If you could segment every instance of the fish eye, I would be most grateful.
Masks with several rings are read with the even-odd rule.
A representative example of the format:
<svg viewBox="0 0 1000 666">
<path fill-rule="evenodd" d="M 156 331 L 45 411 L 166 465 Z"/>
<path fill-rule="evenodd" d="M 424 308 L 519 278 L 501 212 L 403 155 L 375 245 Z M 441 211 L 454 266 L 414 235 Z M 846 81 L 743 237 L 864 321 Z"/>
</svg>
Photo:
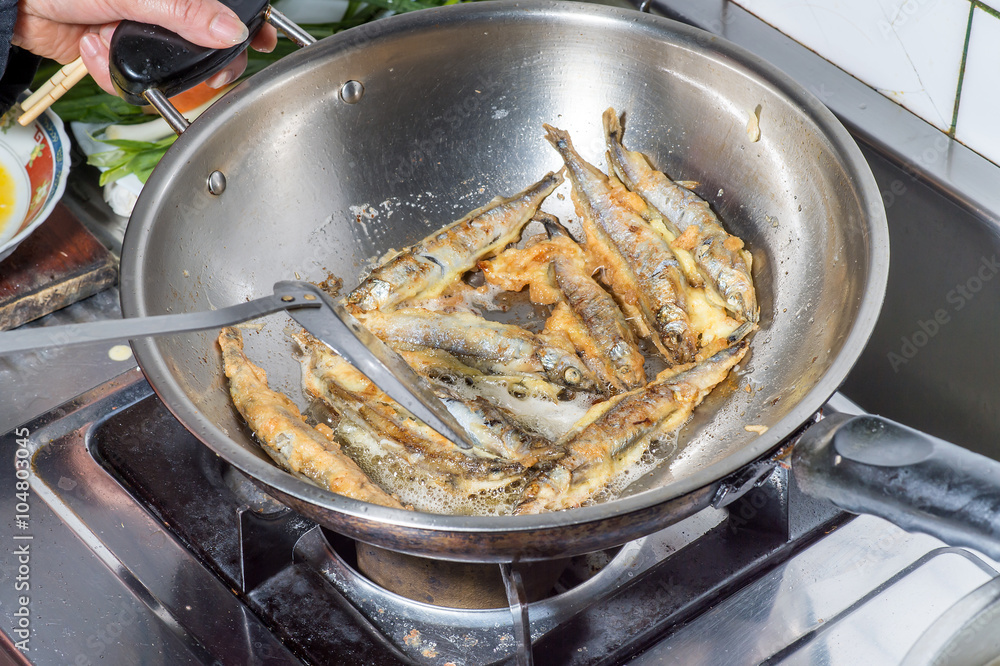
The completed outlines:
<svg viewBox="0 0 1000 666">
<path fill-rule="evenodd" d="M 579 383 L 582 379 L 582 375 L 578 369 L 574 368 L 570 368 L 565 371 L 564 376 L 565 381 L 570 384 L 575 385 Z"/>
<path fill-rule="evenodd" d="M 523 399 L 527 397 L 528 393 L 528 389 L 524 384 L 520 383 L 516 383 L 509 386 L 508 391 L 512 396 L 519 399 Z"/>
</svg>

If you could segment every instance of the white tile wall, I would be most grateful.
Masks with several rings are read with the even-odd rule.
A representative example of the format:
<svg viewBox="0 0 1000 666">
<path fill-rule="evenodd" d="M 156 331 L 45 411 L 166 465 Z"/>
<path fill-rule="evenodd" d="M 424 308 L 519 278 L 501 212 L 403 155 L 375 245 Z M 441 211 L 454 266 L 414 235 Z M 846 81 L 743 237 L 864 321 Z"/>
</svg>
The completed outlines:
<svg viewBox="0 0 1000 666">
<path fill-rule="evenodd" d="M 740 5 L 944 131 L 951 129 L 970 8 L 970 0 L 735 0 Z"/>
<path fill-rule="evenodd" d="M 955 134 L 955 138 L 976 150 L 989 159 L 1000 164 L 1000 18 L 981 8 L 977 8 L 974 13 L 968 49 Z"/>
<path fill-rule="evenodd" d="M 1000 165 L 1000 0 L 732 0 L 753 13 L 994 162 Z"/>
</svg>

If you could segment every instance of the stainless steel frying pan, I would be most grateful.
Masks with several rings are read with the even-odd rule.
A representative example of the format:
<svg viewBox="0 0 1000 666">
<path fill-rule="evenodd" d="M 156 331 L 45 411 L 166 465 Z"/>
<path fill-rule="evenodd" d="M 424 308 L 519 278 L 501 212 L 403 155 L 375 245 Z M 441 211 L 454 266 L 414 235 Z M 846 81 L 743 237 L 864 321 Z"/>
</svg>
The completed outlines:
<svg viewBox="0 0 1000 666">
<path fill-rule="evenodd" d="M 514 193 L 562 163 L 541 136 L 544 121 L 568 129 L 585 158 L 603 165 L 600 113 L 610 105 L 626 114 L 625 144 L 649 154 L 673 178 L 699 181 L 697 189 L 752 252 L 762 317 L 744 365 L 709 397 L 680 435 L 679 453 L 631 485 L 620 500 L 546 515 L 515 517 L 444 516 L 387 509 L 328 493 L 274 467 L 231 406 L 213 332 L 203 332 L 136 341 L 135 355 L 156 392 L 176 416 L 210 448 L 299 512 L 339 532 L 389 549 L 447 559 L 491 561 L 528 560 L 594 551 L 642 536 L 707 506 L 726 477 L 767 455 L 814 414 L 844 379 L 870 334 L 883 298 L 888 266 L 888 238 L 882 202 L 869 169 L 849 134 L 821 103 L 774 68 L 723 40 L 680 24 L 630 11 L 569 3 L 497 1 L 412 13 L 356 28 L 309 46 L 244 82 L 184 131 L 149 180 L 128 226 L 121 263 L 122 308 L 128 317 L 200 310 L 265 295 L 278 280 L 341 278 L 348 289 L 388 250 L 407 245 L 497 195 Z M 247 336 L 247 353 L 268 371 L 271 383 L 304 405 L 285 314 L 277 314 Z M 569 199 L 551 197 L 545 207 L 566 221 L 576 219 Z M 752 141 L 746 125 L 759 112 L 760 138 Z M 760 436 L 743 426 L 767 426 Z"/>
</svg>

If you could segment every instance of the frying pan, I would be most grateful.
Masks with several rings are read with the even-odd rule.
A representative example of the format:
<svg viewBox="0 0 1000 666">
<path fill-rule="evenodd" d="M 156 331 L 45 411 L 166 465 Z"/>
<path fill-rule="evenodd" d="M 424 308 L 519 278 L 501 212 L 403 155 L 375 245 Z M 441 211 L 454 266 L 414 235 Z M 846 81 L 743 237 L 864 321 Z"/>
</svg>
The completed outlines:
<svg viewBox="0 0 1000 666">
<path fill-rule="evenodd" d="M 210 448 L 284 503 L 332 530 L 392 550 L 444 559 L 478 561 L 536 560 L 595 551 L 641 537 L 708 506 L 723 488 L 747 490 L 750 471 L 815 414 L 846 376 L 874 327 L 888 276 L 888 237 L 881 197 L 867 165 L 849 134 L 820 102 L 770 65 L 728 42 L 682 24 L 626 10 L 572 3 L 498 1 L 404 14 L 350 30 L 302 49 L 241 84 L 185 130 L 149 179 L 131 217 L 121 258 L 122 308 L 127 317 L 202 310 L 267 294 L 277 280 L 341 278 L 349 290 L 385 252 L 408 245 L 497 195 L 515 193 L 562 163 L 541 136 L 545 121 L 568 130 L 585 159 L 603 164 L 602 111 L 611 105 L 626 115 L 625 144 L 649 154 L 656 165 L 676 179 L 690 180 L 752 253 L 762 321 L 742 366 L 708 398 L 680 434 L 676 450 L 612 501 L 543 515 L 487 517 L 439 515 L 379 507 L 327 492 L 278 469 L 258 446 L 230 402 L 214 333 L 201 332 L 134 341 L 135 356 L 153 388 L 175 416 Z M 796 445 L 796 468 L 816 471 L 801 481 L 819 495 L 838 486 L 823 469 L 842 470 L 836 442 L 862 440 L 873 426 L 826 418 Z M 285 314 L 263 318 L 261 330 L 246 335 L 247 354 L 267 370 L 270 383 L 305 407 Z M 572 224 L 575 218 L 566 188 L 542 207 Z M 751 113 L 760 116 L 759 141 L 746 132 Z M 858 456 L 857 468 L 889 470 Z M 764 434 L 745 430 L 745 425 L 766 426 Z"/>
</svg>

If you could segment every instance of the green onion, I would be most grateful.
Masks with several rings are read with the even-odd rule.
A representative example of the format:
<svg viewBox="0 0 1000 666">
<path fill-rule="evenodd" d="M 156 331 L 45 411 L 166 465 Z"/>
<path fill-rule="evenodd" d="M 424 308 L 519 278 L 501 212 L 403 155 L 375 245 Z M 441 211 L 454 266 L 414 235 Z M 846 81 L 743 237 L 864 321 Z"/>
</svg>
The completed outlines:
<svg viewBox="0 0 1000 666">
<path fill-rule="evenodd" d="M 135 174 L 142 183 L 146 182 L 156 165 L 176 139 L 176 134 L 156 142 L 150 142 L 123 140 L 105 140 L 104 142 L 115 147 L 115 150 L 92 154 L 88 158 L 88 164 L 107 169 L 101 173 L 99 182 L 101 186 L 115 181 L 130 174 Z"/>
</svg>

